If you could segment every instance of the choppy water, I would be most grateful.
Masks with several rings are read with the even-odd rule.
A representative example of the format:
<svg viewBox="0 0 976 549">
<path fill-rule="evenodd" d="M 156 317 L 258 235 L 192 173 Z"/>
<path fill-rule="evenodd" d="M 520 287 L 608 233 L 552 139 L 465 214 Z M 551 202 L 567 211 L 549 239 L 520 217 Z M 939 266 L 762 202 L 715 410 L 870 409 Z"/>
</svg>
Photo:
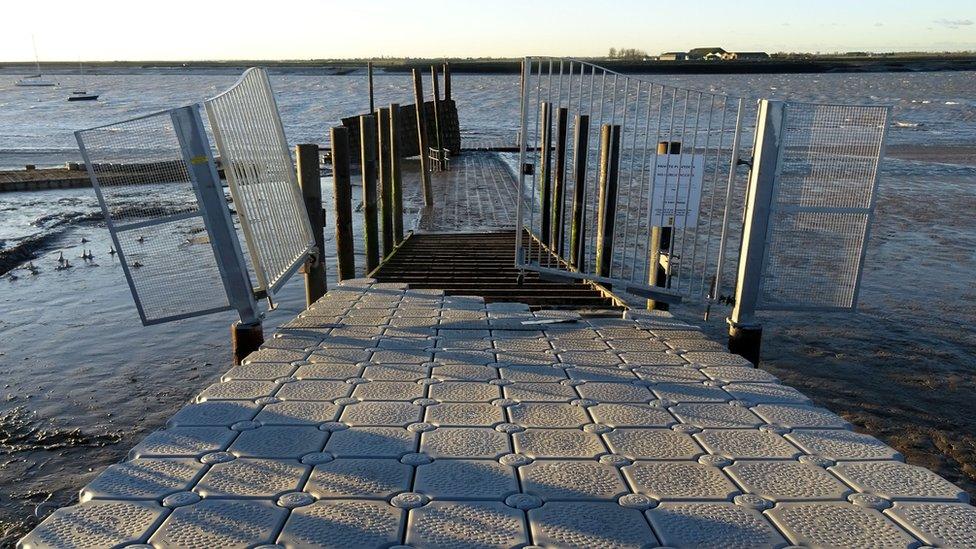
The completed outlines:
<svg viewBox="0 0 976 549">
<path fill-rule="evenodd" d="M 0 193 L 0 251 L 30 241 L 38 249 L 37 276 L 18 268 L 0 282 L 0 546 L 30 524 L 37 504 L 42 515 L 54 504 L 66 504 L 97 471 L 120 458 L 147 431 L 157 428 L 182 404 L 226 370 L 231 313 L 141 328 L 117 261 L 107 254 L 109 243 L 90 188 L 26 193 Z M 936 385 L 940 402 L 956 402 L 953 391 L 971 390 L 976 362 L 976 215 L 976 167 L 942 161 L 937 154 L 928 162 L 889 159 L 884 169 L 858 315 L 776 315 L 767 319 L 766 363 L 780 374 L 805 371 L 810 376 L 792 381 L 818 397 L 817 388 L 832 386 L 817 375 L 839 379 L 869 372 L 916 371 L 923 377 L 960 376 L 970 384 Z M 749 97 L 771 97 L 814 101 L 894 104 L 896 123 L 888 142 L 897 146 L 976 146 L 976 73 L 778 75 L 654 76 L 659 82 Z M 26 164 L 53 165 L 78 158 L 71 131 L 200 100 L 229 86 L 236 78 L 224 75 L 185 75 L 89 76 L 89 88 L 103 93 L 97 103 L 67 103 L 63 98 L 74 84 L 65 76 L 60 89 L 14 88 L 15 75 L 0 73 L 0 168 Z M 341 118 L 366 110 L 364 76 L 273 76 L 287 136 L 291 142 L 325 142 L 328 128 Z M 453 84 L 465 139 L 510 141 L 518 122 L 518 81 L 516 75 L 454 75 Z M 909 410 L 922 386 L 915 378 L 879 396 L 852 392 L 850 400 L 879 398 L 893 411 L 878 416 L 900 422 L 897 410 Z M 377 104 L 413 102 L 409 75 L 377 75 Z M 269 328 L 291 317 L 304 305 L 300 279 L 286 286 L 278 309 L 268 315 Z M 955 419 L 954 408 L 938 416 L 959 422 L 964 435 L 976 432 L 973 420 Z M 55 270 L 60 251 L 75 265 L 71 270 Z M 162 200 L 175 200 L 162 189 L 146 189 Z M 94 251 L 94 262 L 78 258 L 86 248 Z M 847 404 L 823 394 L 835 409 Z M 722 314 L 711 328 L 720 334 Z"/>
</svg>

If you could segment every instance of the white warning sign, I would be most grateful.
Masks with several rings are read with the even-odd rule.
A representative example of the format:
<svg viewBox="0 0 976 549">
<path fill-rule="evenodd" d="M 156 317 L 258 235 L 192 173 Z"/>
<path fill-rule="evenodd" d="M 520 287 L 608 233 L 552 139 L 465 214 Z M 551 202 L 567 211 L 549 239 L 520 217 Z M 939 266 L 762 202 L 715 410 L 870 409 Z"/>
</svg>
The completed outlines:
<svg viewBox="0 0 976 549">
<path fill-rule="evenodd" d="M 693 227 L 697 225 L 702 189 L 704 166 L 704 155 L 666 154 L 657 156 L 656 171 L 654 181 L 653 201 L 650 222 L 652 226 L 666 226 L 678 228 Z"/>
</svg>

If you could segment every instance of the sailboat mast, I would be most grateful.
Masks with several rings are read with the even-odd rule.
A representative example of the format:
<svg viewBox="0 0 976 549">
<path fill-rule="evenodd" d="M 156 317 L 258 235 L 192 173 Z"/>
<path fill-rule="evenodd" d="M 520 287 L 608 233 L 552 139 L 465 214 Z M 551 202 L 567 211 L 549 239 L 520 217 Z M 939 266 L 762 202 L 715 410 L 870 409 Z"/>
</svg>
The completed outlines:
<svg viewBox="0 0 976 549">
<path fill-rule="evenodd" d="M 39 63 L 39 58 L 36 46 L 35 36 L 32 34 L 31 39 L 32 37 L 32 45 L 35 56 L 35 60 L 36 72 L 39 77 L 41 74 Z"/>
</svg>

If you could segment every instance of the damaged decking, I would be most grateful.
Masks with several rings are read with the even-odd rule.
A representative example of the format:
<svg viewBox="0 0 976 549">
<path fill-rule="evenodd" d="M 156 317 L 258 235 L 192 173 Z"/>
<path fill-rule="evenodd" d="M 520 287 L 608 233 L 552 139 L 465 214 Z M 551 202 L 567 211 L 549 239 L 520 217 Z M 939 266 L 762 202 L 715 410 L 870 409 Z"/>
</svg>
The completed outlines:
<svg viewBox="0 0 976 549">
<path fill-rule="evenodd" d="M 902 463 L 900 455 L 874 438 L 853 432 L 845 421 L 705 338 L 697 329 L 666 316 L 634 315 L 637 319 L 579 318 L 567 312 L 529 312 L 527 307 L 367 281 L 352 281 L 337 288 L 285 326 L 243 365 L 235 367 L 131 451 L 127 461 L 110 467 L 82 491 L 80 504 L 58 510 L 20 542 L 23 547 L 108 546 L 142 543 L 158 546 L 232 547 L 260 545 L 358 547 L 466 547 L 567 546 L 782 547 L 788 545 L 903 547 L 976 545 L 976 512 L 963 491 L 927 470 Z M 571 321 L 549 325 L 531 322 L 565 317 Z"/>
</svg>

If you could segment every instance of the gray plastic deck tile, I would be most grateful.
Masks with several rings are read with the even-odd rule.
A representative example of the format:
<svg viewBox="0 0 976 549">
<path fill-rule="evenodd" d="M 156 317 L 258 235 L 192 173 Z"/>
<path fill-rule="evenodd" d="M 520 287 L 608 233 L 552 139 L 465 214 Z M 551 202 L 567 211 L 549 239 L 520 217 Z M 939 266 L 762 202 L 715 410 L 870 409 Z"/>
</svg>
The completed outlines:
<svg viewBox="0 0 976 549">
<path fill-rule="evenodd" d="M 660 351 L 655 352 L 635 351 L 620 351 L 619 356 L 629 365 L 653 367 L 658 366 L 680 366 L 688 364 L 688 361 L 677 354 Z"/>
<path fill-rule="evenodd" d="M 563 403 L 535 402 L 524 402 L 508 408 L 508 412 L 512 423 L 528 428 L 532 427 L 545 428 L 572 427 L 580 428 L 591 421 L 584 407 Z"/>
<path fill-rule="evenodd" d="M 553 338 L 549 340 L 552 347 L 556 352 L 561 353 L 572 351 L 599 351 L 603 352 L 611 350 L 609 346 L 604 340 L 598 339 Z"/>
<path fill-rule="evenodd" d="M 148 457 L 198 457 L 206 453 L 225 449 L 239 433 L 225 427 L 175 427 L 151 433 L 129 452 L 129 458 Z"/>
<path fill-rule="evenodd" d="M 779 380 L 773 375 L 761 369 L 738 366 L 710 366 L 701 369 L 701 372 L 711 379 L 729 383 L 778 383 Z"/>
<path fill-rule="evenodd" d="M 886 515 L 928 545 L 942 547 L 976 547 L 976 509 L 968 504 L 956 503 L 914 502 L 896 502 L 892 508 L 884 511 Z"/>
<path fill-rule="evenodd" d="M 416 381 L 428 377 L 431 368 L 425 364 L 390 364 L 380 365 L 368 364 L 362 374 L 363 378 L 373 381 Z"/>
<path fill-rule="evenodd" d="M 335 420 L 339 414 L 340 407 L 326 401 L 308 401 L 290 400 L 266 404 L 253 420 L 265 425 L 316 425 Z"/>
<path fill-rule="evenodd" d="M 781 436 L 774 433 L 755 430 L 735 429 L 707 429 L 702 432 L 694 435 L 709 453 L 726 457 L 732 459 L 792 459 L 798 457 L 801 453 L 798 449 Z"/>
<path fill-rule="evenodd" d="M 24 549 L 59 547 L 116 547 L 128 544 L 144 542 L 161 521 L 168 511 L 156 502 L 142 501 L 111 501 L 93 500 L 57 510 L 20 541 L 18 546 Z"/>
<path fill-rule="evenodd" d="M 252 459 L 237 459 L 227 462 L 214 464 L 193 490 L 205 498 L 264 498 L 269 499 L 287 492 L 297 490 L 305 480 L 311 468 L 294 460 Z"/>
<path fill-rule="evenodd" d="M 684 358 L 689 362 L 703 364 L 707 366 L 737 366 L 752 367 L 752 364 L 746 359 L 740 356 L 725 352 L 692 351 L 684 354 Z"/>
<path fill-rule="evenodd" d="M 667 429 L 635 428 L 618 428 L 604 436 L 612 453 L 623 455 L 631 459 L 688 460 L 697 458 L 703 451 L 690 435 Z"/>
<path fill-rule="evenodd" d="M 740 506 L 733 503 L 717 502 L 666 502 L 644 512 L 663 545 L 677 547 L 718 547 L 733 549 L 779 548 L 786 544 L 785 540 L 758 511 Z"/>
<path fill-rule="evenodd" d="M 476 381 L 483 382 L 499 378 L 499 372 L 495 367 L 488 366 L 457 364 L 447 364 L 445 365 L 437 365 L 432 370 L 431 377 L 445 381 Z"/>
<path fill-rule="evenodd" d="M 537 509 L 529 510 L 527 514 L 534 542 L 545 547 L 588 547 L 641 548 L 657 545 L 657 539 L 639 510 L 622 507 L 615 502 L 550 502 Z"/>
<path fill-rule="evenodd" d="M 620 473 L 616 467 L 593 460 L 539 460 L 518 469 L 524 492 L 536 495 L 546 501 L 563 500 L 614 500 L 629 492 L 621 477 Z"/>
<path fill-rule="evenodd" d="M 783 385 L 770 383 L 731 383 L 723 388 L 736 399 L 748 402 L 752 404 L 810 404 L 809 398 L 793 388 Z"/>
<path fill-rule="evenodd" d="M 424 421 L 439 426 L 458 426 L 489 427 L 505 421 L 504 409 L 491 403 L 442 403 L 426 407 L 426 415 Z"/>
<path fill-rule="evenodd" d="M 357 457 L 398 458 L 407 453 L 414 452 L 416 443 L 416 435 L 404 428 L 394 427 L 352 427 L 348 429 L 333 432 L 325 446 L 325 450 L 332 453 L 337 457 Z"/>
<path fill-rule="evenodd" d="M 740 461 L 725 468 L 726 473 L 742 487 L 745 492 L 759 496 L 772 501 L 808 500 L 836 500 L 843 501 L 852 491 L 820 466 L 794 461 Z"/>
<path fill-rule="evenodd" d="M 265 396 L 271 396 L 278 388 L 278 384 L 273 381 L 236 380 L 217 383 L 212 385 L 200 393 L 197 398 L 198 402 L 217 400 L 251 400 Z"/>
<path fill-rule="evenodd" d="M 249 400 L 241 400 L 237 401 L 210 401 L 187 405 L 175 414 L 166 424 L 170 427 L 205 426 L 218 426 L 229 427 L 235 423 L 253 419 L 258 412 L 260 406 Z"/>
<path fill-rule="evenodd" d="M 606 453 L 606 449 L 598 436 L 578 429 L 543 429 L 533 428 L 512 435 L 515 451 L 536 459 L 553 458 L 594 458 L 601 454 Z"/>
<path fill-rule="evenodd" d="M 633 369 L 634 374 L 638 376 L 642 380 L 654 383 L 698 383 L 706 380 L 708 378 L 701 371 L 689 365 L 662 365 L 658 366 L 642 366 Z"/>
<path fill-rule="evenodd" d="M 606 341 L 607 345 L 612 349 L 616 351 L 659 352 L 667 350 L 668 346 L 661 341 L 649 338 L 643 339 L 614 339 Z"/>
<path fill-rule="evenodd" d="M 493 348 L 502 351 L 522 351 L 543 352 L 553 350 L 549 340 L 544 338 L 526 338 L 524 339 L 498 339 L 493 341 Z"/>
<path fill-rule="evenodd" d="M 903 459 L 900 453 L 871 436 L 846 430 L 815 430 L 795 430 L 785 436 L 807 452 L 813 454 L 817 454 L 834 461 L 876 460 L 899 460 Z"/>
<path fill-rule="evenodd" d="M 316 363 L 299 366 L 292 376 L 298 379 L 306 379 L 343 380 L 361 376 L 363 372 L 363 367 L 358 364 L 346 363 Z"/>
<path fill-rule="evenodd" d="M 110 466 L 80 491 L 80 501 L 86 501 L 94 498 L 103 499 L 143 499 L 160 500 L 167 495 L 189 489 L 201 475 L 204 465 L 194 458 L 140 458 Z"/>
<path fill-rule="evenodd" d="M 519 485 L 513 468 L 492 460 L 458 459 L 437 459 L 431 463 L 417 466 L 416 477 L 413 489 L 435 500 L 503 500 L 509 495 L 519 492 Z"/>
<path fill-rule="evenodd" d="M 396 426 L 405 427 L 412 423 L 421 421 L 424 411 L 423 407 L 410 402 L 394 401 L 366 401 L 344 406 L 340 420 L 344 423 L 351 426 Z"/>
<path fill-rule="evenodd" d="M 421 438 L 420 451 L 435 459 L 444 458 L 464 458 L 495 459 L 512 451 L 509 441 L 508 435 L 491 428 L 461 427 L 440 427 L 435 430 L 422 433 Z"/>
<path fill-rule="evenodd" d="M 409 546 L 439 549 L 503 549 L 518 546 L 528 542 L 522 511 L 507 506 L 500 502 L 442 502 L 434 501 L 424 506 L 410 511 L 405 541 Z"/>
<path fill-rule="evenodd" d="M 444 402 L 489 402 L 502 396 L 500 387 L 479 382 L 461 381 L 445 381 L 445 382 L 429 386 L 429 397 Z"/>
<path fill-rule="evenodd" d="M 767 515 L 786 535 L 792 543 L 799 545 L 823 547 L 863 547 L 908 548 L 917 546 L 918 542 L 899 528 L 878 511 L 874 509 L 859 507 L 847 502 L 812 502 L 810 503 L 783 503 L 768 511 Z"/>
<path fill-rule="evenodd" d="M 288 363 L 305 359 L 308 353 L 300 349 L 263 348 L 250 354 L 242 361 L 244 365 L 259 363 Z"/>
<path fill-rule="evenodd" d="M 277 542 L 287 548 L 320 547 L 334 549 L 345 549 L 355 547 L 385 547 L 397 544 L 400 540 L 403 511 L 383 501 L 355 500 L 321 500 L 310 505 L 293 510 Z"/>
<path fill-rule="evenodd" d="M 891 500 L 948 500 L 969 503 L 969 496 L 965 491 L 927 469 L 895 461 L 880 461 L 876 462 L 845 462 L 839 463 L 829 469 L 836 476 L 859 491 L 873 494 Z"/>
<path fill-rule="evenodd" d="M 669 427 L 678 422 L 666 409 L 642 403 L 602 403 L 587 409 L 596 422 L 613 428 L 622 427 Z"/>
<path fill-rule="evenodd" d="M 331 401 L 343 397 L 349 396 L 353 390 L 353 386 L 342 381 L 334 380 L 300 380 L 289 383 L 285 383 L 275 395 L 284 400 L 304 400 Z"/>
<path fill-rule="evenodd" d="M 316 465 L 304 490 L 317 498 L 378 498 L 387 499 L 400 492 L 408 491 L 413 474 L 413 468 L 409 465 L 403 464 L 397 459 L 373 459 L 353 458 L 351 459 L 339 459 Z"/>
<path fill-rule="evenodd" d="M 569 402 L 575 399 L 579 398 L 579 396 L 572 386 L 559 383 L 545 383 L 517 382 L 512 384 L 504 386 L 504 394 L 506 398 L 514 399 L 523 402 Z"/>
<path fill-rule="evenodd" d="M 549 365 L 524 365 L 520 364 L 506 365 L 499 365 L 499 371 L 501 378 L 518 382 L 558 382 L 567 378 L 566 371 L 560 368 L 555 368 Z"/>
<path fill-rule="evenodd" d="M 175 509 L 148 541 L 158 547 L 204 547 L 241 548 L 274 542 L 274 538 L 285 520 L 288 511 L 270 501 L 258 501 L 205 499 L 194 504 Z"/>
<path fill-rule="evenodd" d="M 593 399 L 603 403 L 622 403 L 647 402 L 656 398 L 646 387 L 627 382 L 616 382 L 588 381 L 575 388 L 583 398 Z"/>
<path fill-rule="evenodd" d="M 287 458 L 296 459 L 308 453 L 320 451 L 329 434 L 311 426 L 286 426 L 268 425 L 250 430 L 242 431 L 240 435 L 227 450 L 239 457 L 268 458 Z"/>
<path fill-rule="evenodd" d="M 732 497 L 740 492 L 717 467 L 706 465 L 691 461 L 639 461 L 622 468 L 623 473 L 635 491 L 660 501 L 701 500 L 719 500 L 730 501 Z"/>
<path fill-rule="evenodd" d="M 721 387 L 709 386 L 702 383 L 660 383 L 650 387 L 658 398 L 676 403 L 685 402 L 708 402 L 717 403 L 730 401 L 735 398 L 724 391 Z"/>
<path fill-rule="evenodd" d="M 279 378 L 290 376 L 298 368 L 290 362 L 281 362 L 279 363 L 246 363 L 232 368 L 221 377 L 221 381 L 240 380 L 263 380 L 272 381 Z"/>
<path fill-rule="evenodd" d="M 710 403 L 680 403 L 669 409 L 680 421 L 703 429 L 708 428 L 721 428 L 725 429 L 744 428 L 756 428 L 765 422 L 750 411 L 744 407 L 723 403 L 714 404 Z"/>
<path fill-rule="evenodd" d="M 570 379 L 592 382 L 617 382 L 624 383 L 637 381 L 640 378 L 631 370 L 618 368 L 598 366 L 577 366 L 564 370 Z M 555 370 L 554 373 L 561 374 L 563 370 Z"/>
<path fill-rule="evenodd" d="M 760 404 L 751 408 L 755 413 L 770 423 L 780 425 L 788 429 L 807 428 L 834 428 L 847 429 L 851 427 L 849 423 L 828 410 L 813 406 L 786 404 Z"/>
</svg>

